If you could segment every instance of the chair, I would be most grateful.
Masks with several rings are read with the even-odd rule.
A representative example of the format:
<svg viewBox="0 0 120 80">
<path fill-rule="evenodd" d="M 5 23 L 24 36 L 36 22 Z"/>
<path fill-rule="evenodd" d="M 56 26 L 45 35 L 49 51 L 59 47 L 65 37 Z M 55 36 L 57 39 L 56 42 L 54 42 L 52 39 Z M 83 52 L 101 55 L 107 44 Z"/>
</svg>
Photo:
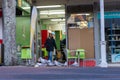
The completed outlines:
<svg viewBox="0 0 120 80">
<path fill-rule="evenodd" d="M 68 65 L 69 67 L 69 61 L 68 60 L 71 59 L 75 59 L 75 63 L 76 61 L 77 57 L 78 58 L 76 54 L 75 55 L 71 55 L 71 52 L 75 52 L 73 51 L 69 51 L 71 50 L 67 49 L 67 59 Z"/>
<path fill-rule="evenodd" d="M 43 57 L 44 57 L 48 56 L 48 54 L 46 50 L 46 48 L 45 48 L 40 49 L 43 51 L 42 56 Z"/>
<path fill-rule="evenodd" d="M 84 60 L 83 61 L 83 67 L 84 65 L 85 54 L 85 50 L 83 49 L 78 49 L 77 48 L 76 53 L 78 60 L 79 65 L 80 63 L 80 59 Z"/>
<path fill-rule="evenodd" d="M 32 56 L 30 48 L 23 48 L 21 51 L 21 59 L 24 61 L 25 60 L 27 66 L 29 63 L 29 66 L 31 62 L 30 61 L 32 58 Z"/>
</svg>

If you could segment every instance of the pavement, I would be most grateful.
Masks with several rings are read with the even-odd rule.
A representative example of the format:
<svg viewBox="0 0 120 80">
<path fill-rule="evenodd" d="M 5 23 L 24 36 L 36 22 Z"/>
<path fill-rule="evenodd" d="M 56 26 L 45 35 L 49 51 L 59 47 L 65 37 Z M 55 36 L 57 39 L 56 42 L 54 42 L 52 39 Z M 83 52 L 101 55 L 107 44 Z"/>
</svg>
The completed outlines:
<svg viewBox="0 0 120 80">
<path fill-rule="evenodd" d="M 83 67 L 85 68 L 81 67 L 37 67 L 21 66 L 0 66 L 0 80 L 120 80 L 120 67 L 110 67 L 106 68 L 94 67 Z"/>
</svg>

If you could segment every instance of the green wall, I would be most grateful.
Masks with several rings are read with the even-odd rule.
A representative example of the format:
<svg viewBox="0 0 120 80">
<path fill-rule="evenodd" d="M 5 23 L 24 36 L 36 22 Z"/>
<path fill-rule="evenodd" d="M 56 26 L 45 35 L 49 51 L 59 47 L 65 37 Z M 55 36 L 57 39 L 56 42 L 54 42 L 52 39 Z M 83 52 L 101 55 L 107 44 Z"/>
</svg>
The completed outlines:
<svg viewBox="0 0 120 80">
<path fill-rule="evenodd" d="M 46 28 L 47 30 L 46 25 L 42 25 L 41 31 L 42 30 L 46 30 Z"/>
<path fill-rule="evenodd" d="M 21 45 L 22 46 L 30 46 L 30 17 L 16 17 L 16 43 Z"/>
</svg>

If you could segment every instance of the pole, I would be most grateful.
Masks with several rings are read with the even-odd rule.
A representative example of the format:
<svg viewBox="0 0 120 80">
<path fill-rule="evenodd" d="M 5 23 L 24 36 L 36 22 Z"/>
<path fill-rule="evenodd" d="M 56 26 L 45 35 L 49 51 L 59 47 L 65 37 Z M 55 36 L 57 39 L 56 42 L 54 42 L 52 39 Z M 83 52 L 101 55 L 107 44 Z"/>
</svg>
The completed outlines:
<svg viewBox="0 0 120 80">
<path fill-rule="evenodd" d="M 101 17 L 100 21 L 101 25 L 101 32 L 100 30 L 101 34 L 101 43 L 100 41 L 101 49 L 101 62 L 99 66 L 102 67 L 107 67 L 108 66 L 106 60 L 106 47 L 105 36 L 105 32 L 104 19 L 104 0 L 100 0 L 100 13 Z"/>
</svg>

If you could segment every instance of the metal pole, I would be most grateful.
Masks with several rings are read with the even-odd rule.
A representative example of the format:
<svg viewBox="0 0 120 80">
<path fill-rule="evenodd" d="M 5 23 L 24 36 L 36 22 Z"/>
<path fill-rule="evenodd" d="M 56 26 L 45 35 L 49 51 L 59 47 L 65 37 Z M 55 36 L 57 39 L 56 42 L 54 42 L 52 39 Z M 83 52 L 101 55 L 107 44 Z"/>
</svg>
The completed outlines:
<svg viewBox="0 0 120 80">
<path fill-rule="evenodd" d="M 104 19 L 104 0 L 100 0 L 100 13 L 101 17 L 100 21 L 101 25 L 101 32 L 100 30 L 101 34 L 101 43 L 100 41 L 101 45 L 100 43 L 101 47 L 101 62 L 99 66 L 102 67 L 107 67 L 108 66 L 106 60 L 106 47 L 105 36 L 105 32 Z"/>
</svg>

